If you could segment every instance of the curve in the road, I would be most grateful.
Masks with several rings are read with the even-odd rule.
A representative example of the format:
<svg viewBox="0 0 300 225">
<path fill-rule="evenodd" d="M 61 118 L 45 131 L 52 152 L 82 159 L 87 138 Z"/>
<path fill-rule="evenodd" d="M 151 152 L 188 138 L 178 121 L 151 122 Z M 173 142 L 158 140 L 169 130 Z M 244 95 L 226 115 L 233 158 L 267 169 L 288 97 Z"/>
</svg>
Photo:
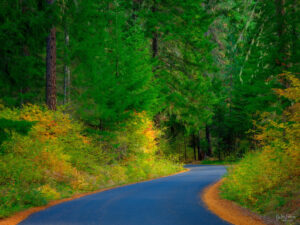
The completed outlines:
<svg viewBox="0 0 300 225">
<path fill-rule="evenodd" d="M 19 225 L 227 225 L 229 224 L 218 217 L 209 211 L 201 200 L 199 194 L 204 188 L 220 179 L 226 172 L 226 168 L 222 166 L 187 166 L 190 171 L 172 176 L 126 186 L 90 195 L 54 206 L 34 214 L 33 214 L 24 221 Z"/>
</svg>

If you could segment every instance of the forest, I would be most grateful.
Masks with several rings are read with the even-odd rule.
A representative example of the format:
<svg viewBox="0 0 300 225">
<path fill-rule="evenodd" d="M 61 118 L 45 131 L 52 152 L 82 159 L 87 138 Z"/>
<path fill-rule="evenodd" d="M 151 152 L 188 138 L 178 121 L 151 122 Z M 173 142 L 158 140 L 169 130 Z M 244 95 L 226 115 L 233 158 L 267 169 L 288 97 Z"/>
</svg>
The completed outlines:
<svg viewBox="0 0 300 225">
<path fill-rule="evenodd" d="M 300 23 L 299 0 L 133 0 L 129 1 L 113 0 L 1 0 L 0 11 L 0 218 L 5 218 L 30 207 L 44 205 L 49 201 L 103 188 L 168 175 L 182 170 L 183 164 L 233 164 L 222 187 L 222 196 L 261 214 L 275 215 L 274 210 L 300 216 L 295 207 L 299 206 L 300 170 L 300 47 L 299 37 Z"/>
</svg>

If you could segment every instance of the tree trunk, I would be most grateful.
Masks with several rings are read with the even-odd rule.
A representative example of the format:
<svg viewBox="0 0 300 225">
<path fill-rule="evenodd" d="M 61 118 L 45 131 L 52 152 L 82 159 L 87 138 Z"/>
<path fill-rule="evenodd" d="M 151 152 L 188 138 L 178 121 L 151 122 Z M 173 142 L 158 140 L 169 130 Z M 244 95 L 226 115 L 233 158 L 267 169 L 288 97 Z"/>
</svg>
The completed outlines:
<svg viewBox="0 0 300 225">
<path fill-rule="evenodd" d="M 20 89 L 20 106 L 22 107 L 24 103 L 24 95 L 26 91 L 24 87 L 23 88 L 23 84 Z M 28 45 L 27 47 L 25 43 L 23 46 L 23 55 L 25 58 L 29 56 L 30 55 Z M 20 5 L 22 9 L 22 14 L 25 14 L 27 11 L 27 9 L 23 3 L 23 0 L 20 0 Z"/>
<path fill-rule="evenodd" d="M 210 130 L 208 125 L 206 125 L 206 133 L 207 147 L 207 152 L 208 156 L 212 157 L 210 156 L 212 156 L 212 152 L 211 139 Z"/>
<path fill-rule="evenodd" d="M 195 162 L 197 157 L 196 156 L 196 140 L 194 139 L 196 139 L 194 134 L 193 133 L 192 140 L 194 155 L 194 160 Z"/>
<path fill-rule="evenodd" d="M 282 36 L 284 28 L 284 23 L 283 19 L 284 13 L 284 0 L 275 0 L 276 9 L 277 17 L 277 24 L 278 28 L 277 29 L 279 30 L 277 30 L 279 38 Z"/>
<path fill-rule="evenodd" d="M 187 158 L 187 154 L 186 143 L 186 138 L 184 135 L 184 158 L 185 162 Z"/>
<path fill-rule="evenodd" d="M 152 56 L 154 59 L 157 55 L 158 51 L 158 36 L 157 31 L 155 26 L 154 28 L 152 40 Z M 152 12 L 154 15 L 157 9 L 156 6 L 156 0 L 154 0 L 153 3 L 152 10 Z"/>
<path fill-rule="evenodd" d="M 65 59 L 66 61 L 64 67 L 64 104 L 70 102 L 70 69 L 68 63 L 68 55 L 66 51 L 65 55 Z M 66 49 L 68 49 L 69 45 L 69 35 L 67 30 L 65 27 L 65 41 Z"/>
<path fill-rule="evenodd" d="M 49 109 L 52 110 L 56 110 L 56 58 L 56 28 L 53 26 L 50 31 L 50 33 L 48 37 L 47 38 L 46 59 L 46 103 Z M 49 4 L 53 4 L 55 0 L 47 0 L 48 5 Z"/>
<path fill-rule="evenodd" d="M 297 17 L 297 10 L 296 12 L 297 4 L 297 0 L 293 0 L 292 9 L 292 16 L 294 19 L 292 25 L 292 42 L 291 59 L 291 63 L 292 63 L 291 67 L 295 66 L 297 63 L 297 59 L 298 43 L 297 26 L 298 24 L 296 19 Z"/>
<path fill-rule="evenodd" d="M 201 141 L 200 136 L 200 131 L 199 131 L 197 136 L 196 139 L 197 146 L 198 152 L 198 160 L 200 161 L 204 159 L 204 153 L 201 149 L 201 146 L 200 139 Z"/>
<path fill-rule="evenodd" d="M 23 97 L 24 93 L 23 88 L 22 86 L 20 89 L 20 107 L 22 107 L 24 103 L 24 98 Z"/>
<path fill-rule="evenodd" d="M 284 8 L 285 4 L 285 0 L 275 0 L 276 9 L 277 19 L 277 32 L 279 40 L 278 47 L 278 51 L 279 58 L 276 63 L 278 64 L 281 69 L 280 73 L 281 72 L 287 69 L 287 54 L 286 50 L 287 46 L 287 41 L 285 35 L 286 31 L 285 22 L 285 10 Z M 287 86 L 286 82 L 284 82 L 284 85 Z"/>
<path fill-rule="evenodd" d="M 198 161 L 201 161 L 202 160 L 202 156 L 201 151 L 200 143 L 197 143 L 198 155 Z"/>
<path fill-rule="evenodd" d="M 157 31 L 154 31 L 152 41 L 152 50 L 153 54 L 152 56 L 154 59 L 157 55 L 158 49 L 158 38 Z"/>
<path fill-rule="evenodd" d="M 137 12 L 139 11 L 143 0 L 133 0 L 133 6 L 132 10 L 133 8 L 132 18 L 134 22 L 135 22 L 135 21 L 137 18 Z"/>
<path fill-rule="evenodd" d="M 115 8 L 115 27 L 116 25 L 115 32 L 115 68 L 116 72 L 115 70 L 116 77 L 119 77 L 119 45 L 118 40 L 119 36 L 118 31 L 118 11 L 117 6 L 119 5 L 116 5 Z"/>
</svg>

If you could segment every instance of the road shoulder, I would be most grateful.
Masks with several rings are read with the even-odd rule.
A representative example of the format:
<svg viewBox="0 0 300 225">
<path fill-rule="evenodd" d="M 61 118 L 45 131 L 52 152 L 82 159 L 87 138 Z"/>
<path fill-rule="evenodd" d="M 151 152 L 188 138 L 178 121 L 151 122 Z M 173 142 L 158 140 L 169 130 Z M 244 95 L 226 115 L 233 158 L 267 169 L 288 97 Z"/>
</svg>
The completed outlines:
<svg viewBox="0 0 300 225">
<path fill-rule="evenodd" d="M 265 221 L 259 216 L 253 213 L 246 209 L 241 207 L 234 203 L 228 200 L 221 199 L 219 193 L 219 188 L 223 181 L 223 178 L 221 180 L 206 188 L 201 194 L 201 198 L 206 205 L 210 211 L 217 215 L 224 220 L 232 224 L 237 225 L 270 225 L 275 223 L 269 222 Z"/>
<path fill-rule="evenodd" d="M 18 224 L 27 218 L 32 214 L 44 210 L 48 208 L 59 204 L 65 202 L 73 200 L 89 195 L 113 189 L 130 185 L 149 181 L 158 179 L 175 175 L 189 171 L 189 169 L 185 169 L 181 171 L 176 173 L 165 176 L 158 177 L 153 179 L 148 179 L 137 182 L 121 185 L 104 188 L 91 192 L 79 194 L 73 196 L 69 198 L 62 199 L 49 202 L 47 205 L 43 206 L 35 207 L 19 212 L 12 216 L 4 219 L 0 219 L 0 225 L 16 225 Z"/>
</svg>

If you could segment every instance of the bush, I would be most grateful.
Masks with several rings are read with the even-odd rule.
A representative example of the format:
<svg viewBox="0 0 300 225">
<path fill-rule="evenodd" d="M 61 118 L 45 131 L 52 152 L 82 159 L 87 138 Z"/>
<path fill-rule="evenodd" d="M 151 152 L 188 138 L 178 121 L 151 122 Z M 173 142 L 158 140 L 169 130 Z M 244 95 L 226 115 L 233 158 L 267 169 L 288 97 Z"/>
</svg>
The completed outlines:
<svg viewBox="0 0 300 225">
<path fill-rule="evenodd" d="M 242 159 L 238 165 L 229 169 L 229 172 L 221 188 L 223 197 L 237 202 L 252 209 L 262 212 L 273 210 L 276 208 L 278 213 L 279 208 L 284 208 L 288 203 L 292 201 L 293 196 L 297 199 L 297 191 L 300 187 L 300 145 L 299 141 L 300 137 L 300 122 L 299 118 L 300 106 L 300 80 L 290 75 L 285 78 L 290 80 L 291 84 L 289 88 L 282 90 L 275 90 L 279 95 L 288 98 L 292 103 L 291 107 L 285 110 L 281 116 L 277 117 L 269 113 L 265 113 L 261 115 L 261 120 L 254 123 L 258 130 L 255 134 L 255 140 L 260 147 L 260 151 L 248 153 L 244 159 Z"/>
<path fill-rule="evenodd" d="M 0 158 L 0 218 L 6 217 L 18 211 L 34 206 L 44 205 L 51 200 L 68 197 L 76 193 L 90 191 L 109 186 L 128 183 L 169 174 L 180 170 L 181 166 L 157 157 L 156 152 L 159 131 L 155 129 L 151 121 L 145 113 L 137 114 L 128 122 L 124 128 L 115 132 L 109 141 L 104 142 L 102 137 L 96 134 L 90 135 L 86 133 L 86 126 L 60 111 L 50 111 L 43 107 L 35 105 L 25 105 L 20 109 L 12 109 L 1 107 L 0 112 L 0 123 L 5 125 L 1 129 Z"/>
</svg>

